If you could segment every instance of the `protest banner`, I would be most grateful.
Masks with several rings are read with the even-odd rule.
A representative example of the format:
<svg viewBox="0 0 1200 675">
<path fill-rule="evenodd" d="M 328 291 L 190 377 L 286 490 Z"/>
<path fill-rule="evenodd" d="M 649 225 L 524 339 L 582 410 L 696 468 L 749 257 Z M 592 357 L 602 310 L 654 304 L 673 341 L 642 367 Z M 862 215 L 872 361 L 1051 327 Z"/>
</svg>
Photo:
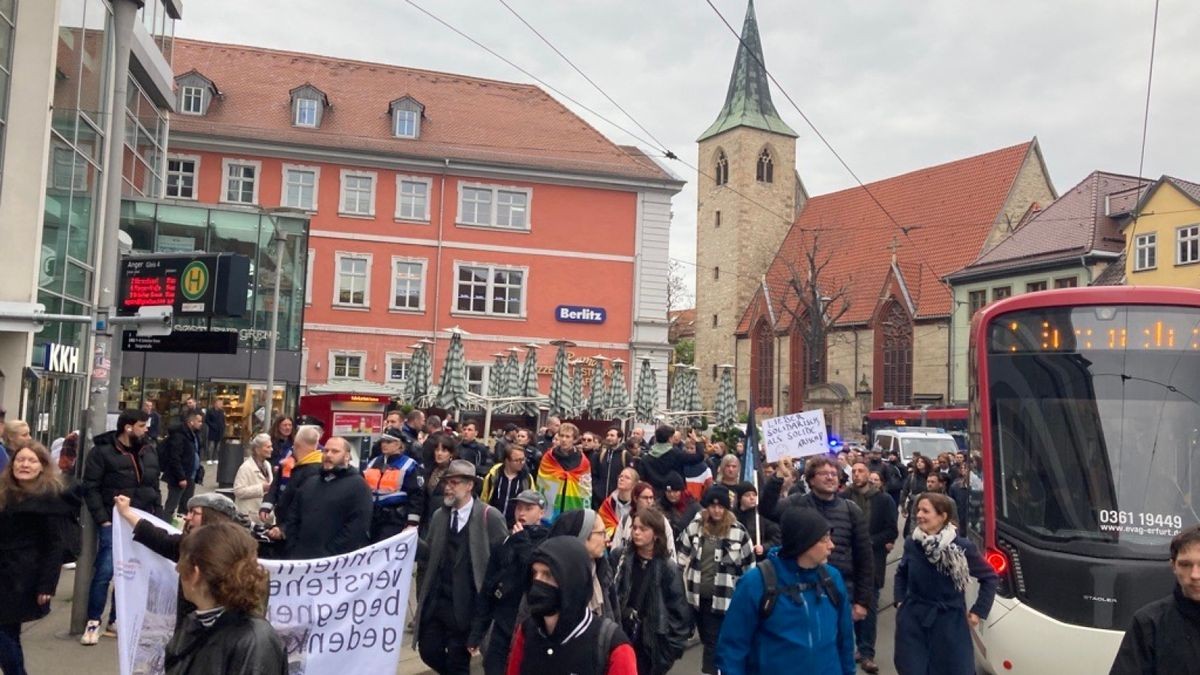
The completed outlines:
<svg viewBox="0 0 1200 675">
<path fill-rule="evenodd" d="M 348 672 L 396 672 L 403 638 L 410 585 L 417 544 L 415 527 L 389 539 L 347 554 L 312 560 L 261 560 L 269 575 L 267 619 L 280 636 L 287 651 L 289 674 Z M 173 563 L 132 541 L 132 528 L 114 513 L 114 574 L 121 626 L 118 636 L 121 675 L 155 675 L 163 672 L 164 649 L 174 631 L 178 578 Z M 172 533 L 178 530 L 140 511 L 137 515 Z"/>
<path fill-rule="evenodd" d="M 767 461 L 776 462 L 784 458 L 795 458 L 827 453 L 829 450 L 828 439 L 823 410 L 812 410 L 764 420 L 762 424 Z"/>
</svg>

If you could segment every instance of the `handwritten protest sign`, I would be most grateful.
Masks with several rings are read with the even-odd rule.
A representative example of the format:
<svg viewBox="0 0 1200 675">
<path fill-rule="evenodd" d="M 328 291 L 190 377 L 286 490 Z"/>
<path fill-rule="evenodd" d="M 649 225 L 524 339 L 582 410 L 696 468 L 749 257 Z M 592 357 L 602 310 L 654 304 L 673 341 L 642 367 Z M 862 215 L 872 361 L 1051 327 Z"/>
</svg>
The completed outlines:
<svg viewBox="0 0 1200 675">
<path fill-rule="evenodd" d="M 776 462 L 783 458 L 798 458 L 829 452 L 828 439 L 823 410 L 813 410 L 764 420 L 763 425 L 763 433 L 768 462 Z"/>
<path fill-rule="evenodd" d="M 289 673 L 396 672 L 400 652 L 417 542 L 415 528 L 383 541 L 347 554 L 314 560 L 260 560 L 269 574 L 267 619 L 280 635 L 288 654 Z M 132 528 L 114 513 L 114 561 L 117 603 L 121 608 L 121 631 L 118 635 L 121 675 L 149 675 L 163 672 L 164 649 L 174 630 L 177 581 L 174 564 L 132 541 Z M 138 514 L 170 532 L 178 531 L 145 513 Z"/>
</svg>

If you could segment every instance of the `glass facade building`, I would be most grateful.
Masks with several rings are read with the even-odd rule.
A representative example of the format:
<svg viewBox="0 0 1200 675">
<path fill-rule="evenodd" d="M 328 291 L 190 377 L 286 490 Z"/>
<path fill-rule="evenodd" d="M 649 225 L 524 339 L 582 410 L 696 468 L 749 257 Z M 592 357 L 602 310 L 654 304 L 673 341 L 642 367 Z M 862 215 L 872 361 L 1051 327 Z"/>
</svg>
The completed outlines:
<svg viewBox="0 0 1200 675">
<path fill-rule="evenodd" d="M 244 254 L 250 260 L 246 315 L 237 318 L 177 319 L 176 332 L 207 330 L 238 333 L 238 353 L 233 355 L 124 352 L 122 402 L 125 407 L 140 405 L 141 400 L 154 400 L 164 418 L 180 409 L 187 397 L 194 397 L 205 407 L 216 397 L 225 400 L 228 413 L 227 438 L 246 441 L 256 425 L 251 417 L 264 405 L 275 283 L 279 283 L 279 304 L 277 322 L 276 385 L 271 404 L 278 413 L 289 414 L 296 408 L 300 380 L 307 249 L 308 218 L 226 206 L 219 208 L 126 198 L 122 203 L 121 229 L 132 239 L 132 254 L 205 252 Z M 283 259 L 277 259 L 276 236 L 283 238 Z"/>
</svg>

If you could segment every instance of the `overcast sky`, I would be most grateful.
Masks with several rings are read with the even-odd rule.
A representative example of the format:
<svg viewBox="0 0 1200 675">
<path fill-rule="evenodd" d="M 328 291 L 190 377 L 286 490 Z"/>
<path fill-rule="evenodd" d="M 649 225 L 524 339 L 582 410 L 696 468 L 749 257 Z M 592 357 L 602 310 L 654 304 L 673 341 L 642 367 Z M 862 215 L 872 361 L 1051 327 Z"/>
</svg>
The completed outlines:
<svg viewBox="0 0 1200 675">
<path fill-rule="evenodd" d="M 957 0 L 823 2 L 787 0 L 756 1 L 767 67 L 856 173 L 867 182 L 1039 137 L 1055 187 L 1062 193 L 1095 169 L 1135 174 L 1138 167 L 1154 5 L 1153 0 L 1029 0 L 1008 2 Z M 518 11 L 673 152 L 695 165 L 697 136 L 713 121 L 723 102 L 738 42 L 704 0 L 507 0 Z M 439 25 L 403 0 L 194 0 L 187 3 L 177 36 L 300 51 L 521 82 L 529 78 Z M 1165 173 L 1200 181 L 1200 86 L 1196 77 L 1200 54 L 1200 1 L 1161 0 L 1144 176 L 1156 177 Z M 437 15 L 627 129 L 637 128 L 495 0 L 414 0 Z M 799 134 L 796 165 L 810 195 L 854 186 L 854 181 L 776 88 L 772 96 L 781 115 Z M 679 161 L 667 165 L 690 184 L 675 200 L 670 255 L 690 263 L 695 260 L 695 174 Z M 583 110 L 576 110 L 614 141 L 651 148 Z M 746 0 L 713 0 L 740 32 Z"/>
</svg>

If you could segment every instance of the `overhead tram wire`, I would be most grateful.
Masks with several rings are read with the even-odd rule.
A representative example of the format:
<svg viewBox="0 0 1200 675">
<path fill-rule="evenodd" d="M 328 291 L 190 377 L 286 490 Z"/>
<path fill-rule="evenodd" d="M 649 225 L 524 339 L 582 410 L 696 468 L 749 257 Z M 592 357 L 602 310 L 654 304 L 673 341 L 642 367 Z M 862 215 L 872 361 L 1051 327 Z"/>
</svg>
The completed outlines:
<svg viewBox="0 0 1200 675">
<path fill-rule="evenodd" d="M 1151 93 L 1156 47 L 1157 30 L 1159 11 L 1159 0 L 1155 0 L 1152 28 L 1150 53 L 1143 118 L 1137 177 L 1138 177 L 1138 195 L 1139 203 L 1142 197 L 1141 192 L 1143 181 L 1144 160 L 1147 141 L 1148 125 L 1148 118 L 1150 109 Z M 1129 235 L 1125 244 L 1125 253 L 1127 257 L 1135 239 L 1139 213 L 1135 212 Z"/>
</svg>

